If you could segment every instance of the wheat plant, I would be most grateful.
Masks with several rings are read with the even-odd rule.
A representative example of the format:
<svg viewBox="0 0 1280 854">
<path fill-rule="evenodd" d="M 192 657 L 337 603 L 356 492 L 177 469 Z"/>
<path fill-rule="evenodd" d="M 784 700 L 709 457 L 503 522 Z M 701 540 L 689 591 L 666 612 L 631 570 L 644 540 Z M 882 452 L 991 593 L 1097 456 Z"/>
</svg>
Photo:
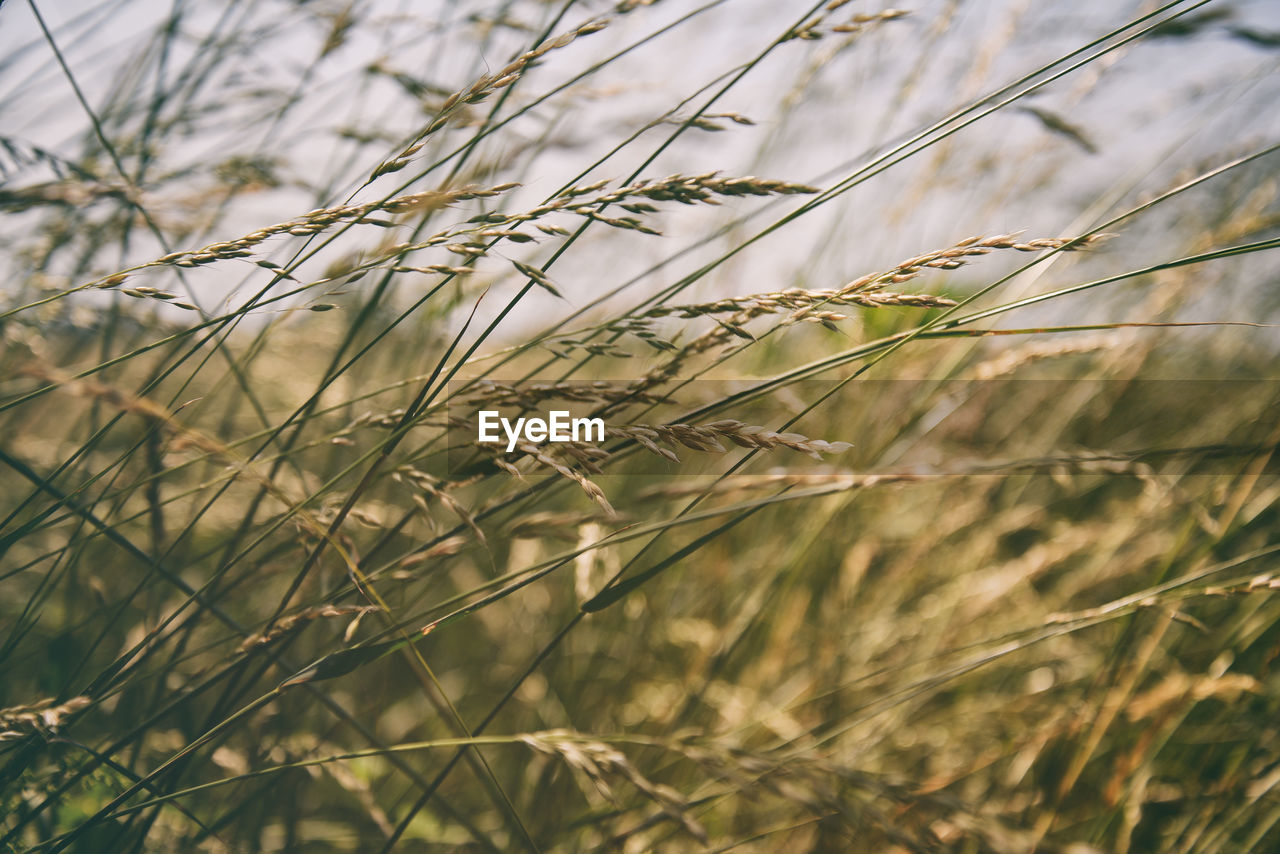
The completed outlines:
<svg viewBox="0 0 1280 854">
<path fill-rule="evenodd" d="M 8 852 L 527 851 L 1244 852 L 1280 847 L 1280 479 L 1280 380 L 1276 372 L 1280 20 L 1268 2 L 1053 3 L 929 0 L 902 9 L 856 0 L 814 2 L 243 0 L 12 0 L 0 10 L 0 836 Z M 481 440 L 481 412 L 528 419 L 552 410 L 602 423 L 603 433 L 564 441 Z"/>
</svg>

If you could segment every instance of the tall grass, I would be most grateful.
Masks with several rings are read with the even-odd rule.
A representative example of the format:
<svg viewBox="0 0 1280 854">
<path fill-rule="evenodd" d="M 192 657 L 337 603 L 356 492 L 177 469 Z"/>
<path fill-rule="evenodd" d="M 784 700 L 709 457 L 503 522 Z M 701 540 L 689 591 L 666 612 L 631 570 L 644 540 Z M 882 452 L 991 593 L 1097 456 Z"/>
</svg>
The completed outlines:
<svg viewBox="0 0 1280 854">
<path fill-rule="evenodd" d="M 0 316 L 0 838 L 8 851 L 762 850 L 1235 852 L 1280 846 L 1278 507 L 1274 297 L 1278 224 L 1273 23 L 1264 4 L 923 4 L 903 11 L 861 3 L 456 3 L 72 4 L 15 1 L 2 10 L 0 177 L 5 281 Z M 605 442 L 504 448 L 475 442 L 479 409 L 525 416 L 556 407 L 606 420 Z"/>
</svg>

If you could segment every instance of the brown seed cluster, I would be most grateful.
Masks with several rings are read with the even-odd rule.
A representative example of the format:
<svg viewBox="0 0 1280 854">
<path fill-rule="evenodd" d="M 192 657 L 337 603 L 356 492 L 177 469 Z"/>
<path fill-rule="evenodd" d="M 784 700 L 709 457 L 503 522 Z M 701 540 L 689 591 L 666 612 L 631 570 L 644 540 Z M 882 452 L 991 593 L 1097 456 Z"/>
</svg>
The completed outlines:
<svg viewBox="0 0 1280 854">
<path fill-rule="evenodd" d="M 823 13 L 796 27 L 785 34 L 780 41 L 802 40 L 811 41 L 820 39 L 829 34 L 841 34 L 852 35 L 887 22 L 907 16 L 910 12 L 897 9 L 890 9 L 877 13 L 859 13 L 840 23 L 827 25 L 828 13 L 836 11 L 851 0 L 833 0 L 824 9 Z"/>
<path fill-rule="evenodd" d="M 58 205 L 77 208 L 86 206 L 102 198 L 115 198 L 137 203 L 137 192 L 127 185 L 113 185 L 101 182 L 85 180 L 75 181 L 64 179 L 21 187 L 0 189 L 0 208 L 13 212 L 19 212 L 39 206 Z"/>
<path fill-rule="evenodd" d="M 86 696 L 77 696 L 59 704 L 52 698 L 41 700 L 30 704 L 0 709 L 0 741 L 16 739 L 34 732 L 45 732 L 54 730 L 73 714 L 91 704 L 92 700 Z"/>
<path fill-rule="evenodd" d="M 1106 235 L 1093 235 L 1076 239 L 1042 238 L 1024 241 L 1018 239 L 1017 232 L 987 237 L 970 237 L 945 249 L 923 254 L 902 262 L 887 271 L 869 275 L 853 281 L 839 289 L 843 294 L 878 290 L 889 285 L 896 285 L 914 278 L 926 269 L 955 270 L 967 264 L 970 259 L 987 255 L 994 251 L 1007 250 L 1034 252 L 1050 250 L 1076 251 L 1090 248 L 1105 239 Z"/>
<path fill-rule="evenodd" d="M 617 203 L 634 215 L 658 210 L 647 201 L 675 201 L 685 204 L 720 204 L 717 197 L 756 196 L 818 192 L 812 187 L 750 176 L 721 179 L 716 172 L 690 176 L 676 175 L 601 192 L 609 181 L 570 188 L 552 201 L 518 214 L 484 213 L 472 218 L 467 225 L 443 231 L 418 242 L 394 244 L 383 249 L 378 255 L 313 283 L 318 285 L 342 278 L 354 279 L 374 269 L 449 275 L 466 275 L 474 272 L 473 263 L 488 254 L 487 240 L 502 239 L 517 243 L 532 243 L 536 238 L 510 227 L 557 213 L 570 213 L 617 228 L 655 235 L 660 233 L 634 216 L 608 217 L 599 212 L 605 206 Z M 235 239 L 214 243 L 196 250 L 174 252 L 137 267 L 118 272 L 72 290 L 86 288 L 113 289 L 123 285 L 136 270 L 159 266 L 198 267 L 224 260 L 251 257 L 257 245 L 276 235 L 312 236 L 342 222 L 358 222 L 377 212 L 396 215 L 440 209 L 454 203 L 494 197 L 521 185 L 504 183 L 487 188 L 469 186 L 454 190 L 427 191 L 375 202 L 318 209 L 291 220 L 262 228 Z M 438 247 L 457 255 L 461 263 L 412 266 L 393 262 L 412 251 Z M 147 287 L 121 288 L 129 297 L 158 300 L 188 310 L 197 310 L 195 305 L 178 300 L 177 295 Z M 559 291 L 541 269 L 513 260 L 518 270 L 548 292 L 559 297 Z M 559 237 L 570 233 L 565 228 L 549 223 L 535 223 L 543 233 Z M 292 278 L 288 272 L 267 261 L 257 262 L 282 278 Z M 313 310 L 327 310 L 328 305 Z"/>
<path fill-rule="evenodd" d="M 728 298 L 712 302 L 681 306 L 659 306 L 645 312 L 644 317 L 675 316 L 686 319 L 722 313 L 743 312 L 754 316 L 790 311 L 796 312 L 795 318 L 811 319 L 803 312 L 819 304 L 825 304 L 870 307 L 889 306 L 922 307 L 929 308 L 955 306 L 956 302 L 948 298 L 930 295 L 875 292 L 847 294 L 835 289 L 813 290 L 794 288 L 776 292 L 736 298 Z"/>
<path fill-rule="evenodd" d="M 701 130 L 712 132 L 717 132 L 725 130 L 727 126 L 716 119 L 726 119 L 736 124 L 746 126 L 752 126 L 757 123 L 745 115 L 734 112 L 721 112 L 717 113 L 704 113 L 692 119 L 670 115 L 652 122 L 647 126 L 651 128 L 663 125 L 683 125 L 687 123 L 692 127 Z"/>
<path fill-rule="evenodd" d="M 316 619 L 349 616 L 360 617 L 367 613 L 380 610 L 377 606 L 333 605 L 327 605 L 319 607 L 309 608 L 301 612 L 282 618 L 274 623 L 267 632 L 250 635 L 237 648 L 237 652 L 244 652 L 253 648 L 265 645 L 297 630 Z"/>
<path fill-rule="evenodd" d="M 819 189 L 806 185 L 750 176 L 721 178 L 718 171 L 689 176 L 677 174 L 662 179 L 638 182 L 603 195 L 596 201 L 604 205 L 638 197 L 658 201 L 675 201 L 685 204 L 720 204 L 714 196 L 738 197 L 817 193 Z M 588 188 L 571 188 L 565 195 L 577 195 L 596 186 Z"/>
<path fill-rule="evenodd" d="M 632 440 L 647 450 L 674 462 L 679 462 L 679 457 L 669 448 L 657 443 L 711 453 L 727 453 L 725 442 L 754 450 L 790 449 L 820 460 L 823 454 L 841 453 L 852 447 L 849 443 L 812 439 L 797 433 L 777 432 L 736 420 L 728 419 L 701 425 L 682 424 L 606 426 L 605 431 L 607 437 Z M 582 472 L 602 474 L 601 464 L 611 456 L 608 451 L 588 443 L 566 443 L 543 447 L 523 441 L 515 447 L 537 465 L 546 468 L 575 483 L 614 520 L 618 515 L 600 488 Z M 517 477 L 523 477 L 522 472 L 489 444 L 476 446 L 492 454 L 493 464 Z M 455 425 L 474 433 L 475 425 L 459 420 Z"/>
<path fill-rule="evenodd" d="M 392 476 L 395 481 L 409 485 L 417 489 L 422 494 L 415 494 L 412 498 L 426 518 L 431 519 L 429 499 L 438 502 L 458 517 L 475 535 L 481 545 L 487 542 L 485 535 L 468 509 L 451 494 L 450 489 L 464 485 L 466 482 L 447 482 L 407 464 L 396 469 Z"/>
<path fill-rule="evenodd" d="M 580 37 L 600 31 L 607 27 L 607 20 L 593 20 L 525 52 L 497 71 L 481 76 L 468 87 L 449 96 L 436 116 L 414 140 L 396 156 L 380 164 L 372 173 L 371 180 L 404 169 L 426 144 L 426 139 L 446 126 L 454 115 L 467 106 L 478 104 L 496 92 L 513 84 L 549 52 L 566 47 Z"/>
<path fill-rule="evenodd" d="M 611 778 L 616 777 L 626 781 L 633 787 L 657 804 L 667 818 L 681 827 L 703 845 L 707 844 L 709 838 L 705 829 L 693 816 L 693 805 L 682 794 L 671 787 L 648 780 L 620 750 L 603 742 L 585 737 L 567 730 L 549 730 L 516 736 L 521 742 L 542 753 L 558 757 L 589 780 L 600 794 L 609 801 L 619 802 L 611 784 Z"/>
<path fill-rule="evenodd" d="M 607 217 L 600 212 L 604 207 L 615 204 L 634 216 L 659 210 L 649 202 L 677 202 L 688 205 L 701 204 L 718 205 L 721 197 L 763 196 L 818 193 L 818 189 L 810 186 L 751 176 L 722 178 L 717 171 L 696 175 L 672 175 L 661 179 L 643 180 L 607 191 L 608 180 L 568 188 L 551 201 L 517 214 L 487 214 L 484 219 L 489 223 L 509 225 L 536 220 L 555 213 L 569 213 L 618 228 L 656 235 L 661 233 L 646 225 L 635 216 Z M 554 234 L 567 233 L 562 228 L 539 226 L 544 232 Z"/>
<path fill-rule="evenodd" d="M 147 266 L 175 265 L 181 267 L 194 267 L 225 259 L 251 256 L 253 247 L 273 236 L 283 234 L 298 236 L 310 236 L 321 232 L 339 222 L 356 221 L 375 212 L 399 214 L 438 209 L 457 202 L 493 197 L 520 185 L 515 183 L 505 183 L 489 188 L 468 187 L 460 189 L 428 191 L 365 204 L 345 205 L 314 210 L 295 219 L 256 230 L 234 240 L 215 243 L 194 251 L 174 252 L 157 259 Z"/>
<path fill-rule="evenodd" d="M 178 299 L 178 295 L 151 287 L 143 286 L 139 286 L 131 288 L 121 288 L 119 292 L 132 298 L 153 300 L 166 303 L 185 310 L 193 311 L 198 310 L 197 306 Z M 102 289 L 109 289 L 115 287 L 127 279 L 126 274 L 115 274 L 95 287 Z"/>
<path fill-rule="evenodd" d="M 523 441 L 516 448 L 540 465 L 550 469 L 562 477 L 575 483 L 612 518 L 617 518 L 617 513 L 606 497 L 602 489 L 583 474 L 554 458 L 545 449 Z M 575 462 L 583 463 L 589 470 L 599 474 L 598 460 L 608 456 L 607 452 L 593 446 L 578 446 L 568 444 L 557 447 L 571 456 Z M 499 457 L 495 457 L 496 464 L 501 468 L 518 477 L 522 476 L 517 468 Z"/>
<path fill-rule="evenodd" d="M 397 562 L 390 575 L 394 579 L 401 580 L 412 578 L 414 574 L 410 570 L 414 567 L 432 560 L 451 556 L 462 552 L 469 544 L 468 538 L 464 536 L 452 536 L 440 540 L 424 550 L 411 553 Z"/>
<path fill-rule="evenodd" d="M 876 306 L 950 307 L 957 303 L 944 297 L 883 292 L 883 288 L 908 282 L 929 269 L 951 271 L 966 265 L 970 260 L 1001 250 L 1032 252 L 1052 250 L 1075 251 L 1090 248 L 1108 237 L 1101 234 L 1072 239 L 1057 238 L 1019 239 L 1016 233 L 985 237 L 970 237 L 949 247 L 910 258 L 885 271 L 865 275 L 833 290 L 810 291 L 797 289 L 684 307 L 657 307 L 636 320 L 642 323 L 651 318 L 673 314 L 680 317 L 713 316 L 721 311 L 733 312 L 728 319 L 715 318 L 717 325 L 675 352 L 668 362 L 656 368 L 634 385 L 639 389 L 647 389 L 672 379 L 690 358 L 722 346 L 737 338 L 755 341 L 744 325 L 760 316 L 789 308 L 793 313 L 785 324 L 803 320 L 831 325 L 844 315 L 819 310 L 824 304 Z"/>
<path fill-rule="evenodd" d="M 673 461 L 679 461 L 675 453 L 658 445 L 657 441 L 705 452 L 727 453 L 724 440 L 741 447 L 757 450 L 790 449 L 820 460 L 823 454 L 841 453 L 853 447 L 850 443 L 811 439 L 800 434 L 787 432 L 779 433 L 731 419 L 727 419 L 700 425 L 677 424 L 606 427 L 606 434 L 616 437 L 633 439 L 648 450 Z"/>
<path fill-rule="evenodd" d="M 664 397 L 636 393 L 625 388 L 604 381 L 543 383 L 537 382 L 521 385 L 509 384 L 485 380 L 459 397 L 463 403 L 481 403 L 532 408 L 547 400 L 557 400 L 590 404 L 613 403 L 623 401 L 646 404 L 664 402 Z"/>
</svg>

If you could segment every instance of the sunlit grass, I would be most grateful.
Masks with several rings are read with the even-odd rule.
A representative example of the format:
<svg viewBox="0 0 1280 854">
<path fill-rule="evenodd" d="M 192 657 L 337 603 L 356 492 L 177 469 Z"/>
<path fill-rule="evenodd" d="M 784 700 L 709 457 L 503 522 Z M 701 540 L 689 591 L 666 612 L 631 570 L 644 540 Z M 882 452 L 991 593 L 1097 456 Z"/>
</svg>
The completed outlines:
<svg viewBox="0 0 1280 854">
<path fill-rule="evenodd" d="M 76 136 L 0 137 L 7 284 L 0 310 L 0 834 L 11 851 L 518 850 L 1263 851 L 1277 844 L 1277 479 L 1280 404 L 1268 294 L 1277 245 L 1276 140 L 1249 100 L 1268 86 L 1269 32 L 1213 3 L 1176 2 L 1104 15 L 996 8 L 959 65 L 946 58 L 973 34 L 973 21 L 944 3 L 898 12 L 849 3 L 771 6 L 745 26 L 745 3 L 528 3 L 411 15 L 360 3 L 173 9 L 121 51 L 97 53 L 82 40 L 117 3 L 69 14 L 41 3 L 3 9 L 27 39 L 0 70 L 0 113 L 19 114 L 35 81 L 58 80 Z M 1198 96 L 1179 90 L 1106 126 L 1090 118 L 1175 42 L 1191 64 L 1214 38 L 1252 52 Z M 605 420 L 605 442 L 504 448 L 474 442 L 480 408 L 527 416 L 556 408 Z M 856 111 L 866 137 L 832 148 L 840 112 Z M 1120 142 L 1148 121 L 1150 145 Z"/>
</svg>

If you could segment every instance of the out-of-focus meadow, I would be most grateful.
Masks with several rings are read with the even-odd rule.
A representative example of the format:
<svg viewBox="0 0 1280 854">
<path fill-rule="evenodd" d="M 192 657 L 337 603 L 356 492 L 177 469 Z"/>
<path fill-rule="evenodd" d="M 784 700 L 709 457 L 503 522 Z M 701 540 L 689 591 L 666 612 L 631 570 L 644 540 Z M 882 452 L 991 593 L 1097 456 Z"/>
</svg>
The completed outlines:
<svg viewBox="0 0 1280 854">
<path fill-rule="evenodd" d="M 1280 847 L 1280 516 L 1277 294 L 1280 17 L 1268 2 L 1072 3 L 925 0 L 900 9 L 862 2 L 383 2 L 379 0 L 13 3 L 0 9 L 0 831 L 3 851 L 542 851 L 1243 852 Z M 475 443 L 479 409 L 526 416 L 560 408 L 605 419 L 604 442 L 503 447 Z"/>
</svg>

